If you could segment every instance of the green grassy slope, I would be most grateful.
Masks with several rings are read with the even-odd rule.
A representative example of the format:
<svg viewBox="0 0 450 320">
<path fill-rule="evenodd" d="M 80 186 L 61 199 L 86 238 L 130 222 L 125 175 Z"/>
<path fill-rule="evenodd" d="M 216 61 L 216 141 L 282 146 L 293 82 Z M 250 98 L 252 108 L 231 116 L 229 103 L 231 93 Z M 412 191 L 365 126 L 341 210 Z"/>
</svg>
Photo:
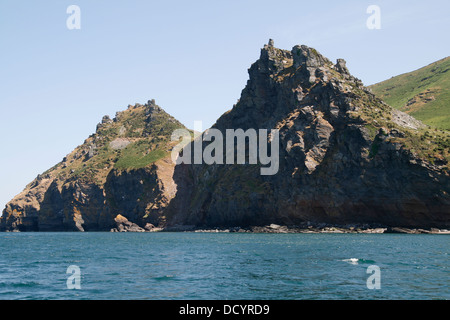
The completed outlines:
<svg viewBox="0 0 450 320">
<path fill-rule="evenodd" d="M 171 141 L 172 132 L 176 129 L 186 129 L 181 123 L 157 106 L 143 105 L 138 104 L 118 113 L 115 119 L 98 125 L 96 132 L 87 139 L 71 153 L 65 157 L 63 161 L 47 171 L 43 174 L 52 173 L 62 183 L 75 180 L 94 183 L 101 185 L 105 183 L 107 176 L 111 169 L 128 170 L 143 168 L 152 164 L 159 160 L 170 156 L 170 152 L 177 141 Z"/>
<path fill-rule="evenodd" d="M 429 125 L 441 129 L 450 130 L 450 56 L 415 71 L 400 75 L 373 85 L 369 87 L 377 96 L 393 107 L 409 114 Z"/>
</svg>

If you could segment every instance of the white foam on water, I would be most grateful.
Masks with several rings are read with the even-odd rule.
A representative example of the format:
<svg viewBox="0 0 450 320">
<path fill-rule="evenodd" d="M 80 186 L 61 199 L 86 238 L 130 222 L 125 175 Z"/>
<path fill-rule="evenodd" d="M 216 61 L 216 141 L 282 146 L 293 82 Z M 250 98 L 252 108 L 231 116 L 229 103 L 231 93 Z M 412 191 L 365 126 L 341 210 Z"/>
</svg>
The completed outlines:
<svg viewBox="0 0 450 320">
<path fill-rule="evenodd" d="M 354 265 L 358 264 L 359 259 L 355 258 L 349 258 L 351 259 L 347 259 L 341 260 L 347 262 L 351 264 L 355 264 Z"/>
</svg>

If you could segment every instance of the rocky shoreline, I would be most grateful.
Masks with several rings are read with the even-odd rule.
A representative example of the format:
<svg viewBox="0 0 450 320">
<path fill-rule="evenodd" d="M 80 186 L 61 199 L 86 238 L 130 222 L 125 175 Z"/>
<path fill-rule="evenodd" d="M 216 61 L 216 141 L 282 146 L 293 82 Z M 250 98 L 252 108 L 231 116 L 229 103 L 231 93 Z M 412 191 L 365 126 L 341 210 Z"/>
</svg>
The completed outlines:
<svg viewBox="0 0 450 320">
<path fill-rule="evenodd" d="M 388 233 L 395 234 L 450 234 L 450 230 L 433 228 L 428 229 L 416 228 L 392 227 L 386 227 L 362 225 L 349 225 L 343 226 L 323 225 L 315 225 L 285 226 L 274 224 L 266 226 L 256 226 L 243 228 L 239 227 L 225 228 L 197 228 L 194 226 L 182 226 L 180 225 L 167 228 L 160 228 L 154 231 L 169 232 L 176 232 L 221 233 L 302 233 L 336 233 L 334 234 L 343 233 L 379 234 L 384 234 Z"/>
<path fill-rule="evenodd" d="M 322 226 L 285 226 L 274 224 L 266 226 L 239 227 L 223 228 L 199 228 L 194 226 L 180 225 L 163 228 L 148 224 L 143 228 L 134 223 L 124 220 L 117 219 L 117 227 L 110 230 L 109 232 L 121 233 L 125 232 L 132 233 L 168 232 L 219 233 L 263 233 L 286 234 L 300 233 L 319 234 L 409 234 L 421 234 L 444 235 L 450 235 L 450 230 L 445 229 L 431 228 L 427 229 L 421 228 L 389 227 L 380 227 L 361 225 L 363 226 L 334 226 L 330 225 Z M 16 229 L 14 230 L 7 230 L 4 232 L 23 232 Z M 74 231 L 66 231 L 69 232 L 76 232 Z"/>
</svg>

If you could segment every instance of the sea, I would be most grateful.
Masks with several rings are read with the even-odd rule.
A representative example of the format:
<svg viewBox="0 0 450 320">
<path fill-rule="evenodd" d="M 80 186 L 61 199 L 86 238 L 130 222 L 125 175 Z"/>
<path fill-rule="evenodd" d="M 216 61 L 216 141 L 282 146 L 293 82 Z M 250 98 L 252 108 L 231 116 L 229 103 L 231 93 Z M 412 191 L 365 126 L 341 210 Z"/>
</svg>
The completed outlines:
<svg viewBox="0 0 450 320">
<path fill-rule="evenodd" d="M 128 233 L 89 232 L 85 233 L 0 233 L 0 300 L 387 300 L 446 300 L 450 298 L 450 239 L 449 235 L 409 234 L 268 234 L 246 233 L 206 233 L 192 232 Z"/>
</svg>

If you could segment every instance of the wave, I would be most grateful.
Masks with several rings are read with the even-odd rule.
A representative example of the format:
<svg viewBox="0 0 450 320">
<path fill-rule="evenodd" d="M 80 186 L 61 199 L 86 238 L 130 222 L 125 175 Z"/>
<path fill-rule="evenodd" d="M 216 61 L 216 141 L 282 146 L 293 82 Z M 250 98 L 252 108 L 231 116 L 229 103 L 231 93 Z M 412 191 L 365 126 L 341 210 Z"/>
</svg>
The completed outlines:
<svg viewBox="0 0 450 320">
<path fill-rule="evenodd" d="M 177 280 L 173 278 L 175 278 L 175 276 L 170 275 L 166 275 L 164 276 L 154 277 L 153 280 L 160 281 L 173 280 Z"/>
<path fill-rule="evenodd" d="M 372 260 L 361 259 L 359 258 L 350 258 L 348 259 L 344 259 L 340 261 L 342 261 L 350 263 L 355 265 L 360 263 L 365 264 L 363 263 L 371 264 L 376 262 Z"/>
</svg>

